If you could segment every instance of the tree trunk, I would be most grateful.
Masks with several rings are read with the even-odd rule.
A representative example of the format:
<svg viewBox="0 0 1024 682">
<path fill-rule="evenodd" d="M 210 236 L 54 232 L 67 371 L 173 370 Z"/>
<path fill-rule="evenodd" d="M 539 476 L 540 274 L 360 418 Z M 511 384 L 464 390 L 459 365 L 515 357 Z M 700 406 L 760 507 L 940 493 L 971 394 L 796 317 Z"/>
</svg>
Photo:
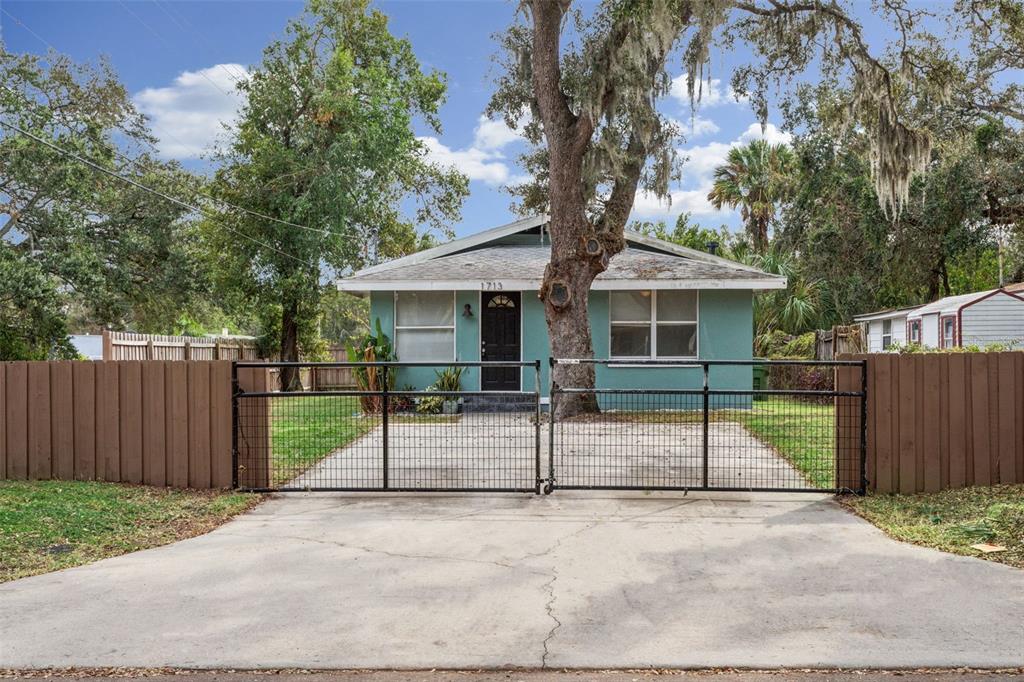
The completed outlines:
<svg viewBox="0 0 1024 682">
<path fill-rule="evenodd" d="M 298 343 L 298 305 L 295 300 L 286 301 L 282 308 L 280 358 L 281 362 L 299 362 Z M 280 373 L 281 391 L 298 391 L 302 389 L 299 368 L 289 367 L 284 367 Z"/>
</svg>

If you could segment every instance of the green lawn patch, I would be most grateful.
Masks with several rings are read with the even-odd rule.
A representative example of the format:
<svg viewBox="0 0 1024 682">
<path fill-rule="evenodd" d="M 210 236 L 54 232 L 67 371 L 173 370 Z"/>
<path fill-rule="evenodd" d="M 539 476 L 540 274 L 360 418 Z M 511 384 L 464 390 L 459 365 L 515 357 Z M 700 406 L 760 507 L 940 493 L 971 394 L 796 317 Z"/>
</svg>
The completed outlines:
<svg viewBox="0 0 1024 682">
<path fill-rule="evenodd" d="M 805 476 L 810 486 L 818 488 L 834 488 L 836 483 L 835 462 L 835 439 L 834 408 L 832 404 L 814 404 L 774 395 L 764 401 L 754 401 L 751 410 L 736 409 L 729 412 L 730 417 L 741 424 L 753 435 L 771 447 Z"/>
<path fill-rule="evenodd" d="M 84 564 L 101 559 L 166 544 L 208 532 L 259 501 L 259 496 L 219 491 L 181 490 L 99 482 L 34 481 L 0 481 L 0 582 Z"/>
<path fill-rule="evenodd" d="M 1024 568 L 1024 485 L 1003 485 L 999 486 L 965 488 L 932 493 L 905 495 L 896 494 L 878 495 L 847 499 L 846 503 L 858 514 L 881 529 L 892 538 L 957 554 L 972 556 Z M 984 553 L 970 546 L 983 543 L 1002 545 L 1007 551 Z"/>
<path fill-rule="evenodd" d="M 380 416 L 363 416 L 357 396 L 307 396 L 297 395 L 293 397 L 283 397 L 272 399 L 272 467 L 271 486 L 280 486 L 300 475 L 332 452 L 350 443 L 380 424 Z"/>
</svg>

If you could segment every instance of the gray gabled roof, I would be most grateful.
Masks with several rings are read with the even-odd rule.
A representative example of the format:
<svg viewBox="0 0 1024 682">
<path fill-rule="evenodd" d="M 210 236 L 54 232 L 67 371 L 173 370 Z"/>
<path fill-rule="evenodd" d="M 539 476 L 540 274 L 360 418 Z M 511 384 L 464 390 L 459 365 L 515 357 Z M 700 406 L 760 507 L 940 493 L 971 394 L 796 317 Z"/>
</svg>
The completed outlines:
<svg viewBox="0 0 1024 682">
<path fill-rule="evenodd" d="M 505 289 L 535 289 L 539 287 L 550 256 L 550 247 L 546 245 L 487 244 L 496 240 L 545 225 L 548 217 L 538 216 L 489 230 L 430 249 L 363 270 L 338 281 L 338 289 L 350 291 L 394 290 L 479 290 L 497 281 Z M 612 258 L 608 270 L 598 276 L 593 285 L 594 289 L 671 289 L 772 289 L 785 287 L 787 279 L 716 256 L 684 247 L 638 233 L 626 231 L 627 248 Z"/>
</svg>

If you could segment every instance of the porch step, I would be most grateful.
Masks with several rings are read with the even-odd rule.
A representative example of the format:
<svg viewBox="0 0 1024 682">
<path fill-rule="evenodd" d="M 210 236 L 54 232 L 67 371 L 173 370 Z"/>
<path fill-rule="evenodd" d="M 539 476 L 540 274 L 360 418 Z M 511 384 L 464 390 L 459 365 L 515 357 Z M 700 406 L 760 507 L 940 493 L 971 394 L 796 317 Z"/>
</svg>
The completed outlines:
<svg viewBox="0 0 1024 682">
<path fill-rule="evenodd" d="M 485 413 L 508 412 L 531 412 L 535 410 L 535 400 L 533 395 L 525 394 L 521 395 L 515 394 L 498 394 L 494 396 L 477 395 L 465 396 L 463 400 L 463 412 Z"/>
</svg>

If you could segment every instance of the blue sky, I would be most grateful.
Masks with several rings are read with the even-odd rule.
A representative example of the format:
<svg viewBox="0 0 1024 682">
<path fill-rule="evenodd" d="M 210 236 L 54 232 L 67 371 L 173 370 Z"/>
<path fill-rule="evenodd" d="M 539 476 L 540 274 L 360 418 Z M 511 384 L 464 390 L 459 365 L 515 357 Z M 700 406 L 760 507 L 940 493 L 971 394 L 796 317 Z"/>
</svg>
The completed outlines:
<svg viewBox="0 0 1024 682">
<path fill-rule="evenodd" d="M 138 104 L 150 117 L 163 154 L 197 170 L 208 167 L 201 157 L 220 131 L 222 122 L 229 122 L 237 105 L 232 86 L 246 68 L 258 63 L 263 46 L 282 33 L 287 21 L 301 12 L 302 2 L 130 0 L 90 1 L 0 0 L 0 31 L 9 51 L 44 53 L 49 45 L 79 61 L 94 61 L 105 54 Z M 449 79 L 448 101 L 442 112 L 443 134 L 424 139 L 436 159 L 457 166 L 471 178 L 471 195 L 464 206 L 462 222 L 454 227 L 458 237 L 513 220 L 502 184 L 521 174 L 514 160 L 523 143 L 502 123 L 481 118 L 492 88 L 494 35 L 511 22 L 515 4 L 504 1 L 381 0 L 376 5 L 391 17 L 391 32 L 408 37 L 423 65 L 447 72 Z M 681 182 L 674 187 L 671 207 L 641 196 L 632 217 L 672 222 L 683 209 L 692 212 L 694 220 L 708 226 L 738 226 L 738 217 L 732 212 L 714 212 L 705 200 L 711 172 L 731 145 L 762 134 L 747 104 L 733 100 L 727 88 L 730 66 L 745 60 L 742 53 L 715 58 L 710 66 L 713 79 L 705 88 L 704 99 L 681 150 L 688 158 Z M 689 125 L 692 117 L 682 80 L 664 104 L 665 112 Z M 773 141 L 787 140 L 787 134 L 770 124 L 766 134 Z"/>
</svg>

